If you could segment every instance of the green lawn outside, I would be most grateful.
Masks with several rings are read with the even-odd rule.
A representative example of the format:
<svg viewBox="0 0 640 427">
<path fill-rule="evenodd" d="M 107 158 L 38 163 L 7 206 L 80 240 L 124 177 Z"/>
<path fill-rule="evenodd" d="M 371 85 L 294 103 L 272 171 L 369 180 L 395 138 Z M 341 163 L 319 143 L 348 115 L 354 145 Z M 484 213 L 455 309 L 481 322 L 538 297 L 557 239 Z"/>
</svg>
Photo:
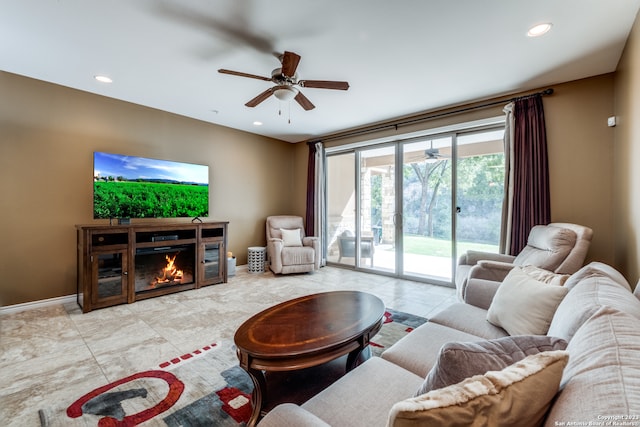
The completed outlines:
<svg viewBox="0 0 640 427">
<path fill-rule="evenodd" d="M 420 255 L 447 257 L 451 257 L 451 241 L 421 236 L 404 235 L 404 253 L 410 253 Z M 483 244 L 468 242 L 458 242 L 458 254 L 462 254 L 468 250 L 491 252 L 498 253 L 498 245 Z"/>
</svg>

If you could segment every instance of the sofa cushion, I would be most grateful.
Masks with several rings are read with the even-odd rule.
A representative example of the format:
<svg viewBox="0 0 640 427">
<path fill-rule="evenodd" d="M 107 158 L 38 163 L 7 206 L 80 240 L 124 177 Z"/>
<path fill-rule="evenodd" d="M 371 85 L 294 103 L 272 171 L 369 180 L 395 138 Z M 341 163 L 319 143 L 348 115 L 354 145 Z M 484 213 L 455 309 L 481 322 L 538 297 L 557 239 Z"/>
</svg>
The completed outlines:
<svg viewBox="0 0 640 427">
<path fill-rule="evenodd" d="M 456 267 L 455 279 L 456 285 L 456 294 L 459 301 L 464 301 L 464 296 L 463 291 L 465 288 L 466 283 L 468 279 L 468 275 L 470 270 L 473 266 L 468 264 L 461 264 Z"/>
<path fill-rule="evenodd" d="M 499 287 L 487 313 L 487 320 L 493 324 L 502 327 L 511 335 L 543 335 L 547 333 L 551 321 L 558 306 L 569 290 L 563 287 L 540 282 L 530 277 L 518 267 L 514 267 Z"/>
<path fill-rule="evenodd" d="M 553 398 L 557 393 L 562 373 L 568 358 L 568 351 L 557 350 L 532 355 L 500 371 L 491 371 L 483 375 L 474 376 L 456 384 L 396 403 L 390 410 L 388 426 L 401 427 L 432 425 L 437 426 L 515 426 L 524 427 L 541 425 Z"/>
<path fill-rule="evenodd" d="M 598 309 L 604 306 L 608 306 L 630 314 L 640 319 L 640 301 L 633 297 L 624 279 L 624 283 L 620 283 L 617 271 L 608 266 L 604 269 L 597 265 L 582 269 L 577 273 L 583 278 L 578 282 L 572 284 L 572 288 L 558 307 L 549 328 L 548 335 L 559 337 L 569 341 L 586 320 L 590 318 Z"/>
<path fill-rule="evenodd" d="M 492 324 L 486 320 L 487 310 L 469 304 L 461 303 L 455 303 L 430 318 L 428 322 L 436 323 L 445 326 L 479 337 L 487 339 L 492 339 L 510 335 L 505 330 Z M 454 338 L 449 341 L 455 341 Z"/>
<path fill-rule="evenodd" d="M 483 338 L 473 335 L 431 322 L 427 322 L 409 333 L 402 338 L 387 350 L 382 353 L 381 357 L 386 360 L 407 370 L 419 376 L 423 380 L 428 373 L 437 361 L 439 350 L 444 344 L 453 341 L 459 342 L 470 341 L 477 341 Z M 416 391 L 414 389 L 411 394 Z"/>
<path fill-rule="evenodd" d="M 563 375 L 560 392 L 550 412 L 545 425 L 551 427 L 568 420 L 581 422 L 585 424 L 603 422 L 602 416 L 638 416 L 640 408 L 640 326 L 640 320 L 628 314 L 610 307 L 603 306 L 586 321 L 577 331 L 567 347 L 570 359 Z"/>
<path fill-rule="evenodd" d="M 282 260 L 282 264 L 286 266 L 290 265 L 313 264 L 315 260 L 315 252 L 313 248 L 304 246 L 305 247 L 283 247 L 281 252 Z"/>
<path fill-rule="evenodd" d="M 546 351 L 563 350 L 567 347 L 567 342 L 558 338 L 534 335 L 513 336 L 490 340 L 463 343 L 455 342 L 445 344 L 441 349 L 436 363 L 427 376 L 421 387 L 417 391 L 416 395 L 422 394 L 460 382 L 475 375 L 482 375 L 489 371 L 501 370 L 512 364 L 525 358 L 526 356 Z"/>
<path fill-rule="evenodd" d="M 501 283 L 501 282 L 475 278 L 470 278 L 466 284 L 464 295 L 464 302 L 486 310 L 489 308 L 497 290 Z"/>
<path fill-rule="evenodd" d="M 424 379 L 379 357 L 372 357 L 302 405 L 302 408 L 312 413 L 331 426 L 368 427 L 378 425 L 383 425 L 391 408 L 395 403 L 413 395 L 415 390 Z"/>
<path fill-rule="evenodd" d="M 309 427 L 332 427 L 313 414 L 294 404 L 290 403 L 285 403 L 277 406 L 268 413 L 258 424 L 259 427 L 298 427 L 302 426 Z"/>
</svg>

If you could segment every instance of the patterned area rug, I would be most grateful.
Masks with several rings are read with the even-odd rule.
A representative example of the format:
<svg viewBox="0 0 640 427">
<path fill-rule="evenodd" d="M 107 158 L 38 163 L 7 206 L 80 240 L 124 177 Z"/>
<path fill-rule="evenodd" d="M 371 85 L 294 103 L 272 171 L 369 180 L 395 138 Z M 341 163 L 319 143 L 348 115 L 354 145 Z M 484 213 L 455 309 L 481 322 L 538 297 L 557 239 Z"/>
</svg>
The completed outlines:
<svg viewBox="0 0 640 427">
<path fill-rule="evenodd" d="M 208 344 L 189 353 L 164 361 L 146 371 L 136 373 L 109 384 L 102 384 L 64 407 L 47 408 L 39 411 L 41 426 L 134 426 L 142 424 L 146 426 L 232 426 L 245 425 L 251 414 L 250 396 L 253 386 L 249 376 L 239 367 L 232 342 L 218 342 Z M 420 317 L 387 309 L 384 326 L 372 341 L 370 347 L 373 356 L 378 356 L 387 348 L 426 320 Z"/>
</svg>

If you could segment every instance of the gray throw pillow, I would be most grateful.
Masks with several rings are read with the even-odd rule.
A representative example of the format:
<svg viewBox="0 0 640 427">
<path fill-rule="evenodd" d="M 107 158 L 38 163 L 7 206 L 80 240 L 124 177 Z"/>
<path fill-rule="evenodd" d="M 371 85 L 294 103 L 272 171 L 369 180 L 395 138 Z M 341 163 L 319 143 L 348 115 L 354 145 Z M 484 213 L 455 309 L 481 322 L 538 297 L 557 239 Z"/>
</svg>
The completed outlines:
<svg viewBox="0 0 640 427">
<path fill-rule="evenodd" d="M 418 396 L 433 390 L 443 388 L 460 382 L 475 375 L 483 375 L 489 371 L 499 371 L 531 355 L 546 351 L 563 350 L 567 348 L 567 342 L 563 339 L 541 335 L 520 335 L 475 342 L 451 342 L 442 346 L 437 361 L 414 396 Z"/>
</svg>

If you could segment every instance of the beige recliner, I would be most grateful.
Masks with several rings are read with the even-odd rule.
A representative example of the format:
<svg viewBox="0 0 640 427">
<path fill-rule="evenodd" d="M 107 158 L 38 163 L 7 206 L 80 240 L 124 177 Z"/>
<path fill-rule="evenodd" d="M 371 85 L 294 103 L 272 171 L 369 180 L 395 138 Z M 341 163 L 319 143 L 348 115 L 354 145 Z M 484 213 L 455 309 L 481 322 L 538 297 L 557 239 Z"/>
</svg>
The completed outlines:
<svg viewBox="0 0 640 427">
<path fill-rule="evenodd" d="M 270 268 L 274 273 L 284 274 L 310 272 L 319 269 L 320 261 L 320 246 L 318 237 L 306 236 L 302 217 L 284 215 L 282 216 L 269 216 L 266 221 L 267 252 L 270 263 Z"/>
<path fill-rule="evenodd" d="M 583 265 L 589 248 L 593 233 L 592 229 L 579 225 L 567 223 L 551 223 L 547 225 L 537 225 L 532 228 L 528 237 L 527 246 L 516 256 L 475 251 L 468 251 L 459 258 L 455 278 L 458 297 L 463 300 L 466 293 L 467 283 L 471 280 L 482 280 L 486 286 L 497 287 L 504 279 L 513 267 L 530 265 L 559 274 L 572 274 L 579 270 Z"/>
</svg>

